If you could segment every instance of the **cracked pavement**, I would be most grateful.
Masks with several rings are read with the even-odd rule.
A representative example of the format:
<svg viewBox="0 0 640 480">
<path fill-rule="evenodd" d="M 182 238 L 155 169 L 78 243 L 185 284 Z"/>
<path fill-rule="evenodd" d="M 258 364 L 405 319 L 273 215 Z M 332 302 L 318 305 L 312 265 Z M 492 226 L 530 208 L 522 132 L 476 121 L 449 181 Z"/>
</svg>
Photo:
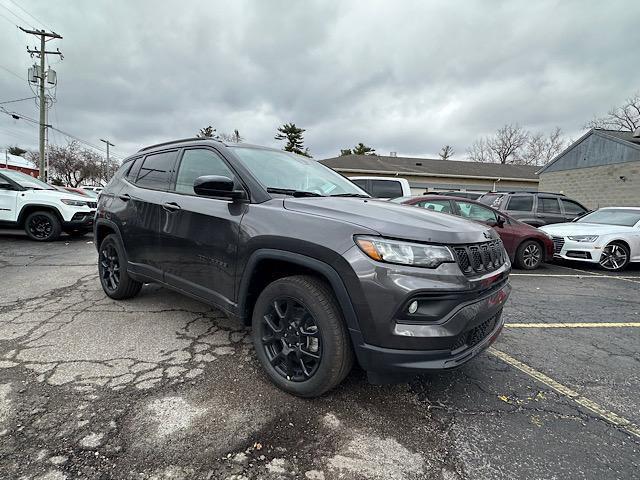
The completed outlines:
<svg viewBox="0 0 640 480">
<path fill-rule="evenodd" d="M 248 330 L 213 308 L 154 285 L 148 285 L 132 300 L 116 302 L 104 296 L 96 276 L 96 253 L 90 237 L 45 244 L 32 242 L 19 233 L 0 233 L 0 479 L 363 479 L 430 479 L 525 478 L 608 479 L 638 477 L 640 440 L 488 353 L 455 371 L 419 377 L 406 384 L 374 387 L 366 383 L 364 373 L 356 369 L 339 388 L 317 400 L 293 398 L 272 386 L 255 361 Z M 505 329 L 495 347 L 638 425 L 640 421 L 639 378 L 640 328 L 578 329 Z M 640 322 L 640 303 L 637 296 L 640 268 L 625 273 L 632 280 L 591 278 L 513 276 L 513 294 L 505 310 L 506 322 Z M 548 274 L 576 273 L 564 266 L 548 266 L 537 273 Z"/>
</svg>

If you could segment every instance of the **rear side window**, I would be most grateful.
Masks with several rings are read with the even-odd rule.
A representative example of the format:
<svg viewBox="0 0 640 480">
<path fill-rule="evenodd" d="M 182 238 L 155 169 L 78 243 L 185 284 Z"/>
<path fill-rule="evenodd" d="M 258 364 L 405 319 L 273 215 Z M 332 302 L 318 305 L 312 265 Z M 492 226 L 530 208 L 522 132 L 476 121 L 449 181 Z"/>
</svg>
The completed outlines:
<svg viewBox="0 0 640 480">
<path fill-rule="evenodd" d="M 522 195 L 518 196 L 512 196 L 509 200 L 506 209 L 512 211 L 523 211 L 528 212 L 532 211 L 533 207 L 533 196 L 529 195 L 525 196 Z"/>
<path fill-rule="evenodd" d="M 369 192 L 372 196 L 382 198 L 393 198 L 398 197 L 403 195 L 402 187 L 400 183 L 396 181 L 390 180 L 371 180 L 371 191 Z"/>
<path fill-rule="evenodd" d="M 142 163 L 144 159 L 143 157 L 140 157 L 131 162 L 132 163 L 128 166 L 130 167 L 127 173 L 126 177 L 130 182 L 135 183 L 135 181 L 139 172 Z"/>
<path fill-rule="evenodd" d="M 581 206 L 575 202 L 569 200 L 563 199 L 561 199 L 562 204 L 564 208 L 566 214 L 576 215 L 580 215 L 586 212 L 586 210 Z"/>
<path fill-rule="evenodd" d="M 212 151 L 207 149 L 190 149 L 184 151 L 177 175 L 175 190 L 176 192 L 195 195 L 193 187 L 195 179 L 201 176 L 208 175 L 225 176 L 233 180 L 236 177 L 219 155 Z"/>
<path fill-rule="evenodd" d="M 171 173 L 177 155 L 177 151 L 170 151 L 146 156 L 142 164 L 136 180 L 136 184 L 141 187 L 155 189 L 167 189 L 170 183 Z"/>
<path fill-rule="evenodd" d="M 544 213 L 557 213 L 557 214 L 561 213 L 560 208 L 559 202 L 557 198 L 539 197 L 538 200 L 538 204 L 537 211 Z"/>
</svg>

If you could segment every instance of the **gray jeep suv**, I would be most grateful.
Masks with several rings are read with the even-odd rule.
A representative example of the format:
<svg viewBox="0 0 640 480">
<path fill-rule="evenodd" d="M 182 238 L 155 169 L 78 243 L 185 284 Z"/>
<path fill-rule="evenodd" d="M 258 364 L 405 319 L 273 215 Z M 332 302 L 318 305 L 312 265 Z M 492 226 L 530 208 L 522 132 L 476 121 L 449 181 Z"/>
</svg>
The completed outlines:
<svg viewBox="0 0 640 480">
<path fill-rule="evenodd" d="M 312 159 L 277 150 L 242 144 L 226 144 L 208 139 L 185 139 L 147 147 L 127 159 L 99 198 L 94 230 L 100 280 L 105 293 L 116 300 L 136 296 L 143 283 L 155 282 L 215 306 L 251 326 L 256 355 L 271 380 L 282 389 L 300 396 L 315 397 L 340 384 L 356 360 L 374 383 L 397 381 L 409 374 L 458 367 L 492 344 L 502 328 L 501 311 L 510 291 L 508 280 L 510 264 L 498 235 L 490 228 L 456 217 L 371 199 L 364 191 L 339 174 Z"/>
</svg>

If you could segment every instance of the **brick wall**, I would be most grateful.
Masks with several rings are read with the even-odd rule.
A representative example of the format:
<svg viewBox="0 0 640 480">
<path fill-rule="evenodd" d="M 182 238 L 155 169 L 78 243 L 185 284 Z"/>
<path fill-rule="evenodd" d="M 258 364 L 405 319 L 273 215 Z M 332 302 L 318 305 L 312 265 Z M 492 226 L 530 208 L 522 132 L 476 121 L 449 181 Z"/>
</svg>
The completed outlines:
<svg viewBox="0 0 640 480">
<path fill-rule="evenodd" d="M 561 192 L 591 208 L 610 206 L 640 206 L 640 162 L 629 162 L 602 166 L 550 172 L 543 172 L 540 176 L 539 191 Z M 622 175 L 626 180 L 620 179 Z"/>
</svg>

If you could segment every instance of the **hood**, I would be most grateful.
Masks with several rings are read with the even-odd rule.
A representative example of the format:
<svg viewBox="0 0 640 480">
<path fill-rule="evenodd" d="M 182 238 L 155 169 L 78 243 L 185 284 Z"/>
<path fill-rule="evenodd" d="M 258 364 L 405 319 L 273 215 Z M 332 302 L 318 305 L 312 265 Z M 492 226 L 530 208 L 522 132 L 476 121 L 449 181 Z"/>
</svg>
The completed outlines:
<svg viewBox="0 0 640 480">
<path fill-rule="evenodd" d="M 67 191 L 62 191 L 57 189 L 55 190 L 27 190 L 23 192 L 31 196 L 36 196 L 43 199 L 47 198 L 53 201 L 59 200 L 64 198 L 88 202 L 97 202 L 97 199 L 87 197 Z"/>
<path fill-rule="evenodd" d="M 499 238 L 497 233 L 489 227 L 451 215 L 433 212 L 423 209 L 380 200 L 343 197 L 323 197 L 297 198 L 287 197 L 284 201 L 284 207 L 289 210 L 335 219 L 370 229 L 385 237 L 416 241 L 448 244 L 473 243 Z"/>
<path fill-rule="evenodd" d="M 638 230 L 633 227 L 597 224 L 591 223 L 573 222 L 571 223 L 561 223 L 543 226 L 539 229 L 555 236 L 582 235 L 601 235 L 618 233 L 633 232 Z"/>
</svg>

